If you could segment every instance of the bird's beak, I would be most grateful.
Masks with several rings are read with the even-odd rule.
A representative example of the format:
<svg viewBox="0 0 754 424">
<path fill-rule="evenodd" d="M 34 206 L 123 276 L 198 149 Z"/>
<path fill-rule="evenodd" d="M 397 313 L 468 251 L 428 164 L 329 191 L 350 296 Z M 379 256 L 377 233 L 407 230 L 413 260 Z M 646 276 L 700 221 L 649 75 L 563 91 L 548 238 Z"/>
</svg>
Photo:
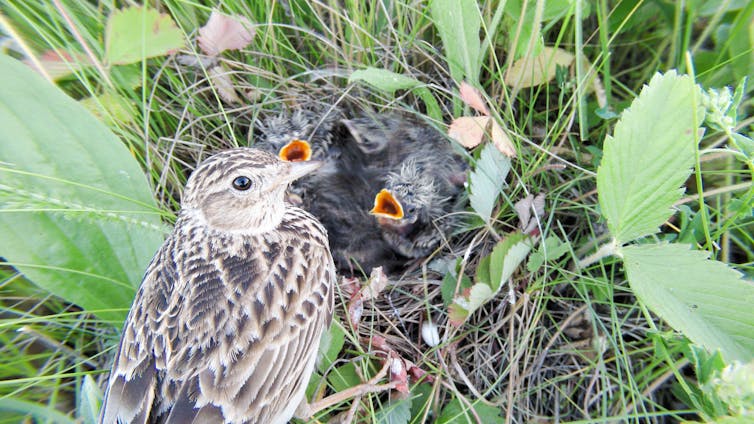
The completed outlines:
<svg viewBox="0 0 754 424">
<path fill-rule="evenodd" d="M 294 139 L 280 149 L 279 154 L 280 159 L 291 162 L 309 161 L 311 158 L 312 152 L 310 144 L 304 140 Z"/>
<path fill-rule="evenodd" d="M 322 166 L 325 163 L 321 161 L 307 161 L 303 162 L 287 162 L 288 168 L 287 172 L 283 172 L 273 183 L 270 187 L 276 187 L 283 184 L 288 184 L 316 170 Z"/>
<path fill-rule="evenodd" d="M 387 218 L 394 220 L 401 220 L 404 216 L 403 208 L 401 204 L 387 189 L 383 189 L 375 196 L 374 205 L 370 213 L 378 217 Z"/>
</svg>

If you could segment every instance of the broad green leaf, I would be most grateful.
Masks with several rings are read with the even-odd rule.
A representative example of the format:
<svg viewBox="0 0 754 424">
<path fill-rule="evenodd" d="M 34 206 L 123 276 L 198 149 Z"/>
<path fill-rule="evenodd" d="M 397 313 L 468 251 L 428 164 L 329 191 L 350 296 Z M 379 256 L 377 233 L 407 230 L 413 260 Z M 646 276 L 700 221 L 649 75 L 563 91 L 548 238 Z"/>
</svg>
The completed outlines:
<svg viewBox="0 0 754 424">
<path fill-rule="evenodd" d="M 339 354 L 343 347 L 345 340 L 345 331 L 337 317 L 334 317 L 332 324 L 329 329 L 321 337 L 319 349 L 319 357 L 317 363 L 317 369 L 322 373 L 326 372 L 329 368 L 337 359 Z"/>
<path fill-rule="evenodd" d="M 452 273 L 448 272 L 443 279 L 441 287 L 441 294 L 444 304 L 447 305 L 451 303 L 456 290 L 456 286 L 459 285 L 458 290 L 459 292 L 471 287 L 472 283 L 471 279 L 465 274 L 461 277 L 460 285 L 458 284 L 457 273 Z"/>
<path fill-rule="evenodd" d="M 673 70 L 664 75 L 656 74 L 616 124 L 613 137 L 608 136 L 604 144 L 604 155 L 597 173 L 597 185 L 600 205 L 612 235 L 621 244 L 654 233 L 672 214 L 671 207 L 684 191 L 680 188 L 687 178 L 693 165 L 698 121 L 695 115 L 696 107 L 694 101 L 698 90 L 690 77 L 677 75 Z"/>
<path fill-rule="evenodd" d="M 515 59 L 520 59 L 526 54 L 532 56 L 536 56 L 540 54 L 544 45 L 544 40 L 541 32 L 542 20 L 536 20 L 536 10 L 539 2 L 533 1 L 529 1 L 525 2 L 527 10 L 523 11 L 524 3 L 520 0 L 510 0 L 505 3 L 505 11 L 508 18 L 505 20 L 507 25 L 506 30 L 511 40 L 516 41 L 516 45 L 510 46 Z M 544 2 L 547 5 L 551 2 Z M 518 36 L 515 40 L 513 36 Z M 534 38 L 534 42 L 532 44 L 532 38 Z"/>
<path fill-rule="evenodd" d="M 504 155 L 492 144 L 486 144 L 482 150 L 473 171 L 469 174 L 469 200 L 472 208 L 484 221 L 489 222 L 492 216 L 492 212 L 502 189 L 506 186 L 505 179 L 510 169 L 511 163 L 509 158 Z"/>
<path fill-rule="evenodd" d="M 356 366 L 354 362 L 350 362 L 337 367 L 328 374 L 327 379 L 335 392 L 339 392 L 358 385 L 362 382 L 356 370 Z"/>
<path fill-rule="evenodd" d="M 163 239 L 164 228 L 145 175 L 126 147 L 100 122 L 90 115 L 85 108 L 18 62 L 6 56 L 0 56 L 0 171 L 0 255 L 37 285 L 117 325 L 124 319 L 147 264 Z"/>
<path fill-rule="evenodd" d="M 423 417 L 424 413 L 432 404 L 432 396 L 434 392 L 433 385 L 426 383 L 419 383 L 421 384 L 416 384 L 411 387 L 410 395 L 411 401 L 411 417 L 414 418 L 414 423 L 418 423 L 418 417 Z"/>
<path fill-rule="evenodd" d="M 105 59 L 108 64 L 126 64 L 135 63 L 148 58 L 166 55 L 176 50 L 184 47 L 185 41 L 183 34 L 173 21 L 169 15 L 160 13 L 156 10 L 145 6 L 139 7 L 128 7 L 113 13 L 108 19 L 105 34 Z"/>
<path fill-rule="evenodd" d="M 468 423 L 470 424 L 480 422 L 486 424 L 501 424 L 505 422 L 501 415 L 502 409 L 479 402 L 470 402 L 474 411 L 479 418 L 479 422 L 468 406 L 466 402 L 462 402 L 457 398 L 453 398 L 443 409 L 437 419 L 436 424 L 455 424 Z"/>
<path fill-rule="evenodd" d="M 690 249 L 688 245 L 678 244 L 653 244 L 620 247 L 629 282 L 637 297 L 655 313 L 694 342 L 712 351 L 719 349 L 727 361 L 735 360 L 748 361 L 754 358 L 754 282 L 742 280 L 740 274 L 720 262 L 708 260 L 709 253 Z"/>
<path fill-rule="evenodd" d="M 407 424 L 411 418 L 411 412 L 412 398 L 399 399 L 401 398 L 391 399 L 389 398 L 387 402 L 380 407 L 376 412 L 374 422 L 378 424 Z"/>
<path fill-rule="evenodd" d="M 478 82 L 481 62 L 481 43 L 480 39 L 481 17 L 478 2 L 471 0 L 432 0 L 430 7 L 430 12 L 432 19 L 436 26 L 443 42 L 446 56 L 452 78 L 459 83 L 465 79 L 473 83 Z"/>
<path fill-rule="evenodd" d="M 414 90 L 416 95 L 421 98 L 427 108 L 427 114 L 434 119 L 438 120 L 442 120 L 442 112 L 437 101 L 424 83 L 413 78 L 384 69 L 370 67 L 363 69 L 354 71 L 349 78 L 349 83 L 359 82 L 363 82 L 392 95 L 399 90 Z"/>
</svg>

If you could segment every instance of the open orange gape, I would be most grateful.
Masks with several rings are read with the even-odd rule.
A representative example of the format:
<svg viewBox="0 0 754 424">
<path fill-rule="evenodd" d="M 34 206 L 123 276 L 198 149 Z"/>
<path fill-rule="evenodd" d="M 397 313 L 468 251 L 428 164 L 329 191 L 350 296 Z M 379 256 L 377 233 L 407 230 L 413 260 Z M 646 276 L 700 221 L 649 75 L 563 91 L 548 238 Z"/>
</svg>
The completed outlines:
<svg viewBox="0 0 754 424">
<path fill-rule="evenodd" d="M 283 160 L 292 162 L 303 161 L 309 161 L 311 158 L 312 152 L 310 144 L 304 140 L 294 139 L 279 150 L 279 157 Z"/>
<path fill-rule="evenodd" d="M 402 219 L 404 215 L 403 209 L 401 203 L 386 189 L 382 189 L 375 197 L 374 206 L 370 213 L 376 216 L 397 220 Z"/>
</svg>

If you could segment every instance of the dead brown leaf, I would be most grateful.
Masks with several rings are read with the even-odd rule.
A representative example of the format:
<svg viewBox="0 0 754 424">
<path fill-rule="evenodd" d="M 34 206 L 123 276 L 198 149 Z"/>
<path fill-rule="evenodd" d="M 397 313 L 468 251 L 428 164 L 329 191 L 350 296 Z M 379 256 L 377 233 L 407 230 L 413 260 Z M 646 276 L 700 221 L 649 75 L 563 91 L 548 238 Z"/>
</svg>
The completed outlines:
<svg viewBox="0 0 754 424">
<path fill-rule="evenodd" d="M 244 17 L 238 16 L 231 16 L 225 15 L 213 10 L 207 23 L 199 29 L 197 40 L 200 49 L 206 54 L 210 56 L 216 56 L 226 50 L 235 50 L 244 48 L 250 44 L 253 39 L 255 32 L 254 28 L 251 22 Z"/>
<path fill-rule="evenodd" d="M 220 66 L 215 66 L 208 69 L 208 75 L 211 82 L 220 97 L 227 103 L 241 103 L 241 99 L 236 92 L 235 88 L 228 72 Z"/>
<path fill-rule="evenodd" d="M 545 197 L 544 193 L 540 193 L 535 196 L 531 194 L 515 203 L 514 208 L 519 218 L 519 228 L 526 234 L 531 234 L 537 227 L 538 222 L 544 214 L 545 210 Z"/>
<path fill-rule="evenodd" d="M 541 85 L 550 81 L 554 78 L 557 65 L 566 66 L 570 66 L 574 60 L 574 55 L 562 49 L 557 48 L 545 47 L 539 55 L 532 57 L 524 57 L 514 62 L 512 66 L 505 72 L 504 81 L 507 85 L 518 89 Z"/>
<path fill-rule="evenodd" d="M 460 84 L 459 90 L 461 99 L 469 106 L 485 116 L 489 116 L 490 114 L 485 101 L 478 89 L 472 86 L 465 81 Z"/>
<path fill-rule="evenodd" d="M 492 120 L 491 137 L 493 143 L 500 152 L 509 157 L 515 157 L 516 153 L 515 148 L 513 144 L 501 126 L 494 120 Z"/>
<path fill-rule="evenodd" d="M 484 137 L 488 125 L 491 119 L 489 116 L 481 116 L 473 117 L 463 116 L 455 119 L 449 127 L 448 132 L 449 136 L 463 146 L 467 148 L 471 148 L 475 147 L 481 143 Z"/>
</svg>

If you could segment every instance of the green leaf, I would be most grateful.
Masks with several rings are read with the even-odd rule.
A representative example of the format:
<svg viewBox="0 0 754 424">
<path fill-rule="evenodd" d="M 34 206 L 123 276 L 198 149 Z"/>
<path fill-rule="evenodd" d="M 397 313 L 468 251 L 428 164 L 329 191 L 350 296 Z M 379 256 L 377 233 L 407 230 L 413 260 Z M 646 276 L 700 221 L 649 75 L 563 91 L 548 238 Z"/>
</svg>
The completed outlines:
<svg viewBox="0 0 754 424">
<path fill-rule="evenodd" d="M 688 177 L 694 162 L 697 129 L 696 108 L 697 88 L 690 77 L 678 75 L 672 71 L 664 75 L 656 74 L 618 121 L 612 137 L 608 136 L 604 145 L 604 155 L 597 173 L 597 185 L 600 205 L 612 235 L 621 244 L 657 232 L 658 228 L 672 213 L 671 208 L 684 191 L 680 187 Z"/>
<path fill-rule="evenodd" d="M 128 99 L 114 92 L 107 92 L 95 97 L 90 97 L 80 100 L 80 103 L 91 113 L 100 120 L 113 126 L 119 123 L 130 123 L 134 121 L 133 106 Z"/>
<path fill-rule="evenodd" d="M 362 383 L 358 373 L 356 371 L 356 366 L 353 362 L 349 362 L 336 368 L 328 374 L 327 378 L 334 391 L 337 392 L 343 391 L 351 387 L 354 387 Z"/>
<path fill-rule="evenodd" d="M 421 383 L 413 386 L 410 391 L 411 401 L 411 417 L 415 420 L 411 422 L 420 422 L 416 419 L 423 416 L 426 410 L 431 407 L 432 401 L 432 394 L 434 393 L 433 386 L 427 383 Z"/>
<path fill-rule="evenodd" d="M 52 422 L 58 424 L 77 424 L 77 421 L 58 411 L 54 407 L 8 397 L 9 398 L 0 398 L 0 410 L 5 414 L 0 414 L 4 417 L 12 416 L 11 413 L 18 413 L 32 418 L 33 422 Z"/>
<path fill-rule="evenodd" d="M 113 13 L 108 19 L 105 34 L 105 59 L 108 64 L 129 64 L 138 62 L 148 58 L 166 55 L 173 51 L 184 47 L 185 42 L 183 34 L 175 24 L 168 14 L 160 14 L 157 10 L 144 7 L 128 7 Z"/>
<path fill-rule="evenodd" d="M 406 90 L 425 85 L 413 78 L 384 69 L 369 67 L 364 69 L 354 71 L 349 78 L 349 84 L 359 81 L 362 81 L 380 90 L 393 94 L 398 90 Z"/>
<path fill-rule="evenodd" d="M 530 272 L 535 272 L 547 261 L 557 260 L 565 254 L 570 251 L 570 244 L 561 240 L 556 236 L 553 235 L 546 238 L 535 252 L 532 252 L 527 263 L 527 270 Z"/>
<path fill-rule="evenodd" d="M 481 25 L 481 17 L 478 2 L 471 0 L 433 0 L 430 5 L 430 12 L 432 19 L 438 30 L 444 45 L 446 57 L 452 78 L 459 83 L 465 79 L 473 83 L 478 82 L 481 62 L 481 42 L 479 37 Z"/>
<path fill-rule="evenodd" d="M 90 375 L 84 375 L 83 382 L 79 395 L 77 411 L 77 416 L 82 420 L 83 424 L 94 424 L 98 422 L 99 412 L 103 396 L 101 391 L 94 380 Z"/>
<path fill-rule="evenodd" d="M 381 406 L 376 412 L 374 422 L 378 424 L 407 424 L 411 418 L 411 406 L 412 402 L 410 397 L 405 399 L 388 399 L 387 403 Z"/>
<path fill-rule="evenodd" d="M 329 329 L 329 330 L 324 333 L 321 339 L 319 348 L 320 356 L 317 362 L 317 368 L 320 372 L 325 373 L 333 363 L 337 360 L 338 356 L 344 345 L 345 339 L 345 331 L 337 317 L 334 317 L 332 324 Z"/>
<path fill-rule="evenodd" d="M 448 272 L 444 276 L 441 287 L 441 294 L 444 304 L 447 305 L 451 303 L 456 291 L 456 286 L 458 283 L 457 276 L 457 272 L 455 273 Z M 462 291 L 472 286 L 472 281 L 465 273 L 461 278 L 460 284 L 457 290 Z"/>
<path fill-rule="evenodd" d="M 492 291 L 496 294 L 501 288 L 504 282 L 508 280 L 516 269 L 523 261 L 531 251 L 532 245 L 531 239 L 526 235 L 519 232 L 516 232 L 509 235 L 495 246 L 490 256 L 490 284 Z"/>
<path fill-rule="evenodd" d="M 396 91 L 401 90 L 414 90 L 416 94 L 421 98 L 427 108 L 427 114 L 431 117 L 437 120 L 442 120 L 442 112 L 437 101 L 424 83 L 413 78 L 384 69 L 371 67 L 354 71 L 349 78 L 349 83 L 362 82 L 366 83 L 382 91 L 395 95 Z"/>
<path fill-rule="evenodd" d="M 1 55 L 0 63 L 0 168 L 0 255 L 39 286 L 119 326 L 126 314 L 146 266 L 163 239 L 164 229 L 148 183 L 141 169 L 128 150 L 104 125 L 93 117 L 79 104 L 16 61 Z"/>
<path fill-rule="evenodd" d="M 532 248 L 532 243 L 530 237 L 516 231 L 497 244 L 489 256 L 481 260 L 477 269 L 477 283 L 472 286 L 468 293 L 462 293 L 454 298 L 453 303 L 449 305 L 449 319 L 452 324 L 458 326 L 462 324 L 470 314 L 494 297 L 500 290 L 504 282 L 508 280 L 516 269 L 526 257 Z M 483 268 L 488 268 L 487 272 Z"/>
<path fill-rule="evenodd" d="M 736 359 L 748 362 L 754 357 L 754 282 L 742 280 L 738 272 L 717 261 L 707 260 L 709 253 L 690 249 L 688 245 L 676 244 L 653 244 L 651 245 L 627 246 L 620 249 L 622 254 L 629 282 L 637 297 L 655 313 L 694 342 L 712 351 L 719 349 L 727 361 Z"/>
<path fill-rule="evenodd" d="M 486 424 L 491 424 L 504 423 L 504 419 L 501 415 L 501 409 L 496 407 L 490 406 L 480 402 L 472 403 L 473 413 L 465 402 L 461 402 L 458 398 L 453 398 L 443 409 L 435 424 L 451 424 L 464 423 L 475 424 L 479 422 Z M 479 418 L 478 422 L 474 415 L 474 411 Z"/>
<path fill-rule="evenodd" d="M 474 170 L 470 172 L 469 179 L 469 199 L 472 209 L 486 222 L 490 221 L 495 204 L 502 189 L 506 186 L 505 179 L 510 169 L 511 163 L 509 158 L 501 153 L 491 142 L 484 146 L 476 163 Z"/>
</svg>

